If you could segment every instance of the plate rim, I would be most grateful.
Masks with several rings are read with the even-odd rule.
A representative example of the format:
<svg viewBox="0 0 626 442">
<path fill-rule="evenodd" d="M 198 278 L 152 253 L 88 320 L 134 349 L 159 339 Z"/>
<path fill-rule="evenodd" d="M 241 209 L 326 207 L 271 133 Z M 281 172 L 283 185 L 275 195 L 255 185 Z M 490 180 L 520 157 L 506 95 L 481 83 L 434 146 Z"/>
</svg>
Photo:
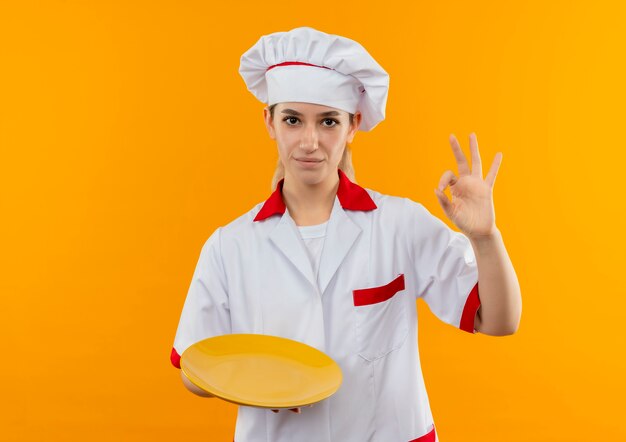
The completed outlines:
<svg viewBox="0 0 626 442">
<path fill-rule="evenodd" d="M 340 388 L 343 382 L 343 373 L 338 363 L 326 353 L 308 344 L 292 339 L 279 336 L 265 334 L 251 333 L 231 333 L 229 334 L 217 335 L 202 339 L 192 344 L 185 349 L 181 355 L 181 370 L 190 382 L 200 389 L 213 395 L 213 396 L 237 405 L 252 406 L 261 408 L 274 409 L 301 407 L 314 404 L 330 397 Z M 194 379 L 197 377 L 187 372 L 185 353 L 191 348 L 202 342 L 217 338 L 231 337 L 232 336 L 239 336 L 237 337 L 252 336 L 266 338 L 281 340 L 307 347 L 315 352 L 319 353 L 329 360 L 338 373 L 338 379 L 336 385 L 317 394 L 313 397 L 319 398 L 313 401 L 295 402 L 291 402 L 278 405 L 275 402 L 273 405 L 263 401 L 241 400 L 220 391 L 218 392 L 201 385 Z"/>
</svg>

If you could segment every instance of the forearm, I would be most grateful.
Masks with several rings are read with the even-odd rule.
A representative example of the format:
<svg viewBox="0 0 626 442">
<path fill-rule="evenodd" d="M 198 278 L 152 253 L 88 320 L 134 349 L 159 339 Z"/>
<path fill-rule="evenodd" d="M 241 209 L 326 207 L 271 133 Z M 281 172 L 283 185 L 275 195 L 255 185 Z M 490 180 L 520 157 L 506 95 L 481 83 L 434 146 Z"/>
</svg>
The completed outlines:
<svg viewBox="0 0 626 442">
<path fill-rule="evenodd" d="M 205 391 L 198 387 L 189 380 L 184 374 L 182 370 L 180 370 L 181 376 L 183 383 L 188 390 L 195 394 L 199 396 L 206 397 L 216 397 L 211 394 Z"/>
<path fill-rule="evenodd" d="M 496 229 L 493 235 L 470 239 L 477 261 L 479 285 L 479 294 L 481 305 L 476 318 L 477 325 L 476 330 L 487 335 L 501 336 L 513 334 L 517 331 L 521 317 L 522 303 L 519 283 L 514 269 L 505 247 L 500 231 Z"/>
</svg>

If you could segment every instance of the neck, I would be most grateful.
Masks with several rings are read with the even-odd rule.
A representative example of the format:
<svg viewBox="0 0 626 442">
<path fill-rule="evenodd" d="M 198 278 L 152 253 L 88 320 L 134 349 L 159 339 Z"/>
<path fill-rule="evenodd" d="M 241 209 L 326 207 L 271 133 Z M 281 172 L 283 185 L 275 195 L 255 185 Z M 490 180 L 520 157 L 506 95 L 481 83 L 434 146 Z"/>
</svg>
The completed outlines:
<svg viewBox="0 0 626 442">
<path fill-rule="evenodd" d="M 291 217 L 295 221 L 296 225 L 301 226 L 320 224 L 328 220 L 332 211 L 339 183 L 339 178 L 337 174 L 332 174 L 328 179 L 316 184 L 310 185 L 297 180 L 289 175 L 285 175 L 282 191 L 283 199 Z"/>
</svg>

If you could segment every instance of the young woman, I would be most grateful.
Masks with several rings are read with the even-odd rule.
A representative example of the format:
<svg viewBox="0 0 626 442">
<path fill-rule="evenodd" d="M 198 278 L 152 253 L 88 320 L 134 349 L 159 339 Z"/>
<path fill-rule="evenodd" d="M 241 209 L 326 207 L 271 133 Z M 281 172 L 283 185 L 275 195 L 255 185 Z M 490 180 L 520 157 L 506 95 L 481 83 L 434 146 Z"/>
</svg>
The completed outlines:
<svg viewBox="0 0 626 442">
<path fill-rule="evenodd" d="M 284 412 L 240 405 L 235 432 L 235 441 L 331 441 L 432 442 L 438 440 L 420 367 L 417 339 L 416 299 L 421 297 L 440 320 L 470 333 L 509 335 L 517 330 L 521 314 L 520 288 L 495 221 L 492 191 L 502 155 L 498 155 L 484 181 L 476 137 L 470 136 L 472 171 L 454 136 L 449 139 L 459 167 L 459 177 L 447 170 L 435 191 L 444 211 L 461 232 L 450 229 L 422 205 L 407 198 L 386 195 L 356 185 L 348 147 L 358 130 L 371 130 L 384 118 L 389 76 L 361 45 L 349 39 L 305 27 L 264 36 L 242 56 L 240 71 L 251 93 L 269 106 L 264 109 L 265 124 L 271 138 L 276 141 L 279 159 L 270 197 L 230 223 L 215 230 L 203 246 L 185 302 L 172 351 L 172 363 L 179 368 L 180 355 L 190 345 L 208 337 L 231 333 L 255 333 L 285 337 L 311 345 L 332 357 L 342 367 L 343 384 L 333 396 L 310 407 Z M 206 396 L 183 376 L 183 381 L 191 391 Z M 449 184 L 453 198 L 451 202 L 442 192 Z"/>
</svg>

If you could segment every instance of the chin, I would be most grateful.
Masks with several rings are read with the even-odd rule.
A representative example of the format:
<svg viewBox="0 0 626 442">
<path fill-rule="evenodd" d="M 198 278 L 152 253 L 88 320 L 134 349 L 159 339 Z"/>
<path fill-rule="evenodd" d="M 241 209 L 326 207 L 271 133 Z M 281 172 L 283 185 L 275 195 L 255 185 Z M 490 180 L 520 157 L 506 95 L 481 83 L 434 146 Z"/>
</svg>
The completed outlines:
<svg viewBox="0 0 626 442">
<path fill-rule="evenodd" d="M 328 170 L 300 170 L 295 172 L 291 173 L 292 177 L 298 181 L 304 184 L 309 185 L 316 185 L 324 181 L 328 176 Z"/>
</svg>

